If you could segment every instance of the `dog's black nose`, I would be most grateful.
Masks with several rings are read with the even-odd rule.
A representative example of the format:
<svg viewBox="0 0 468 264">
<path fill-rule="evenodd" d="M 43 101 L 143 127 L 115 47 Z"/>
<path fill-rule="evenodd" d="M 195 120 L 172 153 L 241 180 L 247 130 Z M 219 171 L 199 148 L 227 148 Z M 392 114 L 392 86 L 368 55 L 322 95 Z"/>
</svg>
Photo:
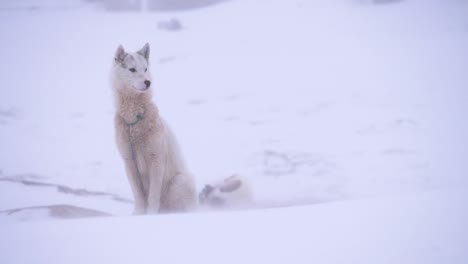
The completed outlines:
<svg viewBox="0 0 468 264">
<path fill-rule="evenodd" d="M 145 80 L 144 83 L 146 86 L 146 88 L 149 88 L 151 84 L 152 83 L 148 80 Z"/>
</svg>

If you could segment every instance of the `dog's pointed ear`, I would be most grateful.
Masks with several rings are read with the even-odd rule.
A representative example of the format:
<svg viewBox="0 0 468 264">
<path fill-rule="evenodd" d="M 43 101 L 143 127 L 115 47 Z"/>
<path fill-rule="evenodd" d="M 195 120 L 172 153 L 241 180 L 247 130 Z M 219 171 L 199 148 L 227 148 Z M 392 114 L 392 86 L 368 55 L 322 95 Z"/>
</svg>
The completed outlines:
<svg viewBox="0 0 468 264">
<path fill-rule="evenodd" d="M 242 184 L 241 180 L 235 179 L 237 180 L 231 180 L 226 182 L 219 188 L 221 192 L 232 192 L 240 188 Z"/>
<path fill-rule="evenodd" d="M 124 59 L 127 54 L 124 49 L 122 45 L 119 45 L 116 51 L 115 56 L 115 62 L 120 63 L 122 63 Z"/>
<path fill-rule="evenodd" d="M 145 58 L 147 60 L 149 60 L 150 51 L 150 47 L 148 43 L 146 43 L 143 47 L 143 48 L 136 52 Z"/>
</svg>

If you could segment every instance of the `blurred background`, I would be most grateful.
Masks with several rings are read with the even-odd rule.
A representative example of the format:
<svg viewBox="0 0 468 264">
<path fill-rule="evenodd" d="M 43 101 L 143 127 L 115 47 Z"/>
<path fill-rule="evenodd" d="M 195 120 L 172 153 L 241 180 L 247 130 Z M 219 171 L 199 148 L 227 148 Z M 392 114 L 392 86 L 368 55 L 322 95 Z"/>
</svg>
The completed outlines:
<svg viewBox="0 0 468 264">
<path fill-rule="evenodd" d="M 296 205 L 404 194 L 444 189 L 466 188 L 468 167 L 468 125 L 466 120 L 468 92 L 468 1 L 462 0 L 163 0 L 69 0 L 1 0 L 0 5 L 0 209 L 0 219 L 10 219 L 12 210 L 24 211 L 18 220 L 37 220 L 52 216 L 26 212 L 30 207 L 63 204 L 119 215 L 129 215 L 132 209 L 132 197 L 122 162 L 115 146 L 113 120 L 115 110 L 109 76 L 115 50 L 120 43 L 129 51 L 139 50 L 146 42 L 150 43 L 155 103 L 176 134 L 189 167 L 196 177 L 198 190 L 206 183 L 237 173 L 251 180 L 258 204 Z"/>
</svg>

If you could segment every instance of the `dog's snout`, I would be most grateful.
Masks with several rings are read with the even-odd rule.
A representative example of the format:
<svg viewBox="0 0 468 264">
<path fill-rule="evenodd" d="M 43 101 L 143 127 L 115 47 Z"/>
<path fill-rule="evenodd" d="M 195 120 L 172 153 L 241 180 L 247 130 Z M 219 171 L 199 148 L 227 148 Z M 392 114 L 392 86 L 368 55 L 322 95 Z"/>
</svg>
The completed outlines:
<svg viewBox="0 0 468 264">
<path fill-rule="evenodd" d="M 148 80 L 145 80 L 144 83 L 146 86 L 146 88 L 149 88 L 151 84 L 152 83 Z"/>
</svg>

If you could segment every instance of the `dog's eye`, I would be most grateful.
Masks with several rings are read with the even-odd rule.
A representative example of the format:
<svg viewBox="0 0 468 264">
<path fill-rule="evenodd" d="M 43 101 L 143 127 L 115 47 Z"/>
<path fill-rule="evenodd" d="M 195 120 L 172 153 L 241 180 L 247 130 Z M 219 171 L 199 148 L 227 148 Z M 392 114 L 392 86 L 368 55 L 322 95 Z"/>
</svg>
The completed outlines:
<svg viewBox="0 0 468 264">
<path fill-rule="evenodd" d="M 128 69 L 132 72 L 136 72 L 136 70 L 137 69 L 133 68 Z"/>
<path fill-rule="evenodd" d="M 145 72 L 147 72 L 147 68 L 145 68 Z"/>
</svg>

